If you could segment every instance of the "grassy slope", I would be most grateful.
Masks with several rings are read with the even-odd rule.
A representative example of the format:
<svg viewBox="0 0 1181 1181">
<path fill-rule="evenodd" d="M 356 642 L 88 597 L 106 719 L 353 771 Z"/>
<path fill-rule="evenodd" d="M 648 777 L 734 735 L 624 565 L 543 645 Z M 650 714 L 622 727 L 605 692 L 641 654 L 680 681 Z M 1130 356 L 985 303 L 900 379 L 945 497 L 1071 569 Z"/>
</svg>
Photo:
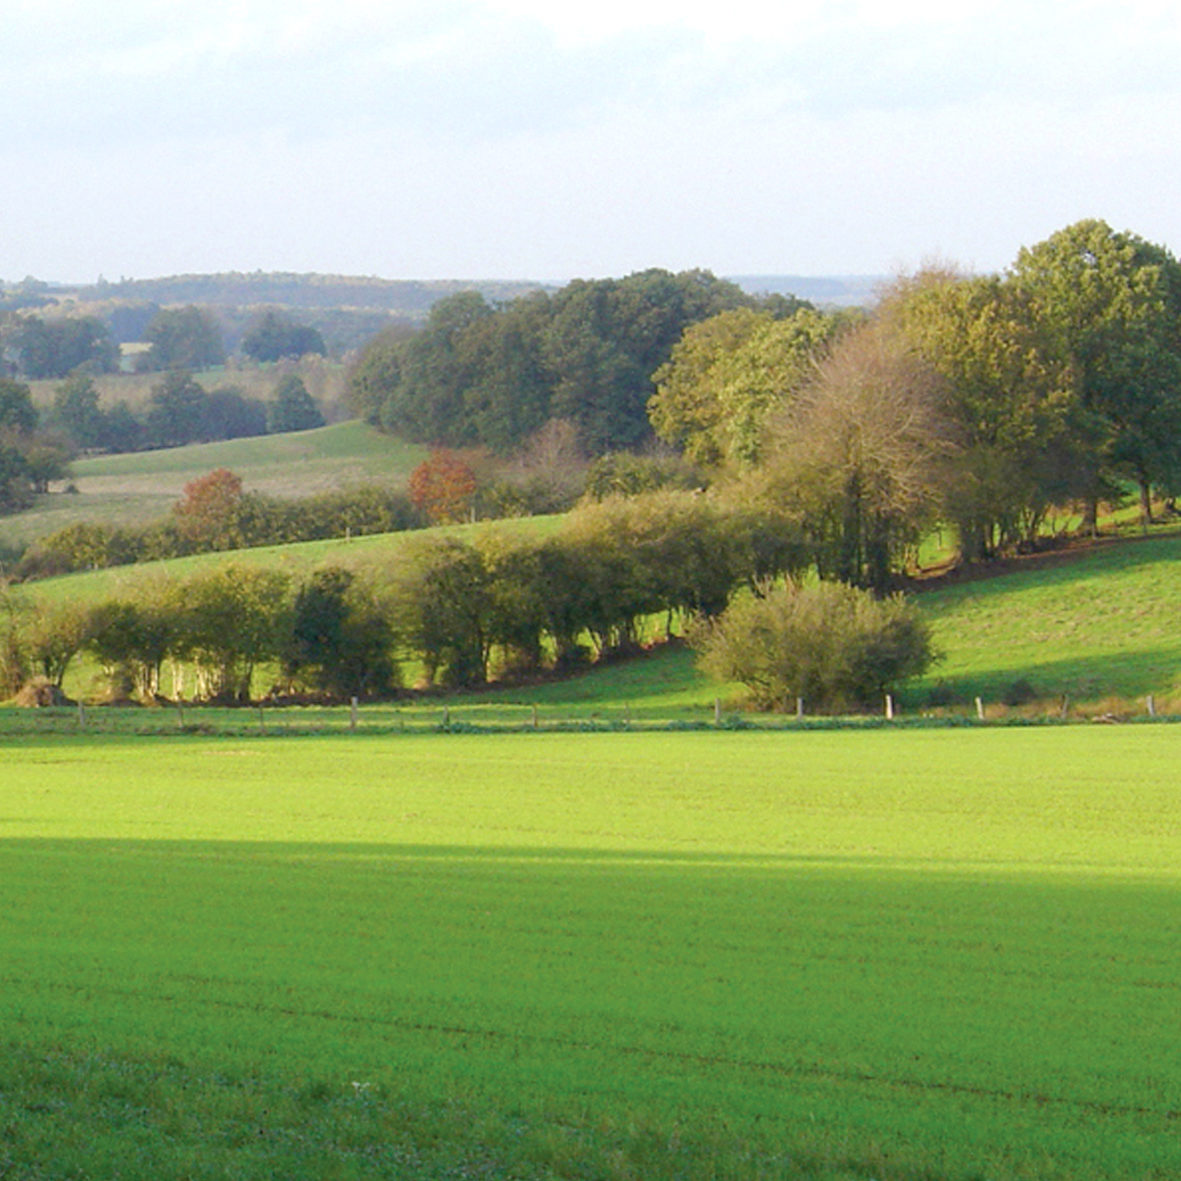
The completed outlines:
<svg viewBox="0 0 1181 1181">
<path fill-rule="evenodd" d="M 281 497 L 294 497 L 371 481 L 403 485 L 411 470 L 425 457 L 426 449 L 385 436 L 356 419 L 315 430 L 210 443 L 156 451 L 95 457 L 73 463 L 74 481 L 80 495 L 56 493 L 40 497 L 33 510 L 0 519 L 0 545 L 22 544 L 81 520 L 116 524 L 143 524 L 167 515 L 189 481 L 219 467 L 228 467 L 242 477 L 246 489 Z"/>
<path fill-rule="evenodd" d="M 928 687 L 941 681 L 961 700 L 968 703 L 976 694 L 995 702 L 1016 679 L 1027 678 L 1042 697 L 1069 696 L 1071 700 L 1095 702 L 1109 697 L 1134 698 L 1155 693 L 1159 705 L 1171 699 L 1181 708 L 1181 635 L 1176 622 L 1181 612 L 1181 536 L 1173 534 L 1100 545 L 1084 555 L 921 594 L 918 603 L 933 623 L 937 644 L 945 654 L 941 665 L 925 680 Z"/>
<path fill-rule="evenodd" d="M 665 1177 L 1100 1179 L 1172 1178 L 1179 1071 L 1175 1041 L 1177 856 L 1176 728 L 774 735 L 682 734 L 159 741 L 58 739 L 9 744 L 0 795 L 0 930 L 6 1003 L 0 1025 L 0 1165 L 20 1176 Z"/>
</svg>

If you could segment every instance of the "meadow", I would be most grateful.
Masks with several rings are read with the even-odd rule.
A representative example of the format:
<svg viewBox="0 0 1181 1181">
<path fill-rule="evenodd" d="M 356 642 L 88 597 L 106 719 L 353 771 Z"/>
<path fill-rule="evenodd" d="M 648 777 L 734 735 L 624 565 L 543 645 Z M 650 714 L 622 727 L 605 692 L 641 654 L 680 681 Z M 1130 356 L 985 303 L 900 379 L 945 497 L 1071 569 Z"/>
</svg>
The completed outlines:
<svg viewBox="0 0 1181 1181">
<path fill-rule="evenodd" d="M 0 788 L 0 939 L 4 1002 L 0 1041 L 0 1170 L 8 1177 L 727 1177 L 927 1179 L 1175 1178 L 1181 1068 L 1176 1053 L 1181 811 L 1175 776 L 1180 731 L 1166 726 L 817 733 L 586 734 L 220 738 L 37 737 L 5 740 Z"/>
<path fill-rule="evenodd" d="M 386 437 L 357 419 L 313 430 L 244 438 L 152 451 L 96 456 L 73 461 L 71 481 L 77 493 L 54 492 L 38 497 L 33 509 L 0 518 L 0 546 L 13 548 L 82 521 L 115 525 L 142 525 L 169 515 L 187 483 L 222 466 L 242 477 L 245 490 L 289 498 L 351 487 L 368 482 L 402 486 L 415 466 L 428 454 L 425 448 Z"/>
</svg>

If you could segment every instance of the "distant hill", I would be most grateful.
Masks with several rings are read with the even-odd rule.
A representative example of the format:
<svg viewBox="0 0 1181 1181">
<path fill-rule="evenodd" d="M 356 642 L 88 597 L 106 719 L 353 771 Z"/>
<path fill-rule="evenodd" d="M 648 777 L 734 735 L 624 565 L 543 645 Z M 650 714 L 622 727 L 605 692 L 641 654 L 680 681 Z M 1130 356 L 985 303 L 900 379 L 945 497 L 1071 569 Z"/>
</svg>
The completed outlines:
<svg viewBox="0 0 1181 1181">
<path fill-rule="evenodd" d="M 379 278 L 261 271 L 250 273 L 193 274 L 147 279 L 124 279 L 67 289 L 81 301 L 121 300 L 161 304 L 202 304 L 220 307 L 275 306 L 311 309 L 349 308 L 385 311 L 409 318 L 423 318 L 435 301 L 460 291 L 477 290 L 490 300 L 507 300 L 542 287 L 541 282 L 506 280 L 469 281 L 461 280 L 392 280 Z"/>
<path fill-rule="evenodd" d="M 221 324 L 227 347 L 232 351 L 263 309 L 276 309 L 319 330 L 335 356 L 347 354 L 387 327 L 400 324 L 410 332 L 423 322 L 435 302 L 461 291 L 477 291 L 493 304 L 508 301 L 538 290 L 558 291 L 563 284 L 528 280 L 396 280 L 376 277 L 257 271 L 178 275 L 77 285 L 27 279 L 17 284 L 0 284 L 0 310 L 41 309 L 55 315 L 54 306 L 71 314 L 89 314 L 104 320 L 118 343 L 138 342 L 151 316 L 161 307 L 191 304 L 212 308 Z M 745 275 L 728 277 L 752 295 L 776 293 L 799 296 L 821 306 L 870 306 L 882 276 Z"/>
<path fill-rule="evenodd" d="M 782 275 L 732 275 L 726 277 L 752 295 L 773 294 L 794 295 L 818 305 L 828 305 L 848 307 L 857 306 L 870 307 L 876 302 L 878 288 L 888 280 L 888 276 L 874 275 L 817 276 Z"/>
</svg>

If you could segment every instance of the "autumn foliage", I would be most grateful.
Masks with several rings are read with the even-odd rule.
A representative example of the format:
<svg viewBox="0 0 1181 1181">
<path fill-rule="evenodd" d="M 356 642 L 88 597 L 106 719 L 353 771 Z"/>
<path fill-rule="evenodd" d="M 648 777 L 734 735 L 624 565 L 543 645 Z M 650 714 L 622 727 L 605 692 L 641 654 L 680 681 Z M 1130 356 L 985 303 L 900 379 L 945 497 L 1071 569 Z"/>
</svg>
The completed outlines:
<svg viewBox="0 0 1181 1181">
<path fill-rule="evenodd" d="M 461 522 L 468 516 L 477 487 L 476 478 L 470 466 L 455 452 L 438 448 L 410 474 L 407 490 L 414 505 L 434 523 Z"/>
<path fill-rule="evenodd" d="M 226 468 L 219 468 L 186 484 L 183 496 L 173 507 L 178 527 L 185 537 L 215 549 L 232 548 L 237 542 L 237 517 L 243 494 L 242 479 Z"/>
</svg>

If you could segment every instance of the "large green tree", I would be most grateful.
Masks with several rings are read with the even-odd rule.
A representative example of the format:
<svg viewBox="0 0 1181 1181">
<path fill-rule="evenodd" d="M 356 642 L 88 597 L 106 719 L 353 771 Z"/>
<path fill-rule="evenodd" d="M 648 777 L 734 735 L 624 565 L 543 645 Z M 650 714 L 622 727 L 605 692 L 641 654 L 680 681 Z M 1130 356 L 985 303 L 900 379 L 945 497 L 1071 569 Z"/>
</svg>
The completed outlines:
<svg viewBox="0 0 1181 1181">
<path fill-rule="evenodd" d="M 756 461 L 766 419 L 775 409 L 782 407 L 811 375 L 818 360 L 849 322 L 849 316 L 824 314 L 806 306 L 777 321 L 769 313 L 746 308 L 727 311 L 687 328 L 668 361 L 655 372 L 656 391 L 647 404 L 652 424 L 660 437 L 682 447 L 690 457 L 704 464 L 733 463 L 746 466 Z"/>
<path fill-rule="evenodd" d="M 1181 487 L 1181 266 L 1167 250 L 1128 232 L 1115 232 L 1103 221 L 1091 219 L 1073 224 L 1033 247 L 1022 249 L 1011 272 L 1012 280 L 1047 330 L 1059 360 L 1071 370 L 1084 417 L 1082 425 L 1093 456 L 1089 472 L 1089 517 L 1094 521 L 1094 505 L 1106 480 L 1130 479 L 1139 487 L 1144 523 L 1150 519 L 1152 486 Z"/>
<path fill-rule="evenodd" d="M 275 362 L 285 357 L 298 358 L 308 354 L 325 355 L 327 350 L 320 332 L 312 326 L 299 324 L 269 309 L 244 335 L 240 345 L 242 353 L 260 362 Z"/>
<path fill-rule="evenodd" d="M 1013 283 L 996 276 L 971 277 L 946 269 L 926 271 L 895 284 L 882 303 L 883 321 L 946 380 L 947 408 L 960 450 L 949 469 L 944 508 L 958 530 L 962 555 L 968 560 L 986 558 L 1021 541 L 1031 542 L 1049 509 L 1085 491 L 1086 445 L 1080 433 L 1080 408 L 1071 368 L 1054 348 L 1045 325 L 1030 304 L 1029 297 Z"/>
<path fill-rule="evenodd" d="M 10 343 L 17 357 L 21 372 L 29 378 L 62 378 L 75 369 L 84 368 L 91 372 L 110 372 L 118 365 L 118 349 L 103 323 L 95 317 L 59 317 L 48 319 L 35 316 L 19 318 L 10 335 Z"/>
<path fill-rule="evenodd" d="M 193 305 L 178 308 L 164 308 L 155 314 L 145 331 L 145 340 L 150 346 L 147 356 L 148 368 L 198 370 L 224 364 L 226 356 L 221 330 L 211 311 Z"/>
</svg>

